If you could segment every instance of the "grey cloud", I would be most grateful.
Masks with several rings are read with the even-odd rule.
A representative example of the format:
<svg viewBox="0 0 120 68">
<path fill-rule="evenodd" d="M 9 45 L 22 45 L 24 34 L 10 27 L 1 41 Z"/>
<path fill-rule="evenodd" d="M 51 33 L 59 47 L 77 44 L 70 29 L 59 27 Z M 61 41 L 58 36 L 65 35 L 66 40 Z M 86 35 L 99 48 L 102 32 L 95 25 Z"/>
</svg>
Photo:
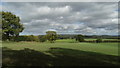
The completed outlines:
<svg viewBox="0 0 120 68">
<path fill-rule="evenodd" d="M 3 10 L 8 11 L 10 11 L 18 15 L 21 19 L 21 23 L 23 23 L 25 27 L 23 34 L 29 33 L 38 34 L 43 34 L 45 31 L 46 30 L 51 28 L 56 29 L 58 33 L 67 33 L 67 32 L 72 34 L 73 33 L 91 34 L 99 34 L 98 30 L 105 33 L 102 34 L 109 34 L 110 32 L 111 31 L 117 30 L 118 27 L 117 18 L 118 13 L 117 15 L 118 4 L 115 2 L 80 2 L 30 2 L 32 3 L 26 2 L 9 2 L 4 5 L 3 6 Z M 111 32 L 113 34 L 117 34 L 117 32 Z M 102 29 L 104 30 L 101 30 Z"/>
</svg>

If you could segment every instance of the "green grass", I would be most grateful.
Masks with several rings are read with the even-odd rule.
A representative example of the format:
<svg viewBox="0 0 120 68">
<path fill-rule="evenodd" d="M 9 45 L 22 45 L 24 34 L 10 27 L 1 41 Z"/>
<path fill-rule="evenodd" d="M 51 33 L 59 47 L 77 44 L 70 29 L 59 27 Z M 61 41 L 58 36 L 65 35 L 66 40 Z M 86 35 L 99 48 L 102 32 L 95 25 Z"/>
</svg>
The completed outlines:
<svg viewBox="0 0 120 68">
<path fill-rule="evenodd" d="M 3 54 L 2 56 L 3 62 L 3 66 L 50 66 L 48 67 L 55 66 L 114 66 L 119 65 L 118 58 L 118 43 L 79 43 L 74 41 L 76 40 L 72 40 L 68 39 L 69 40 L 58 40 L 54 43 L 44 42 L 45 43 L 35 42 L 4 42 L 2 43 L 3 51 L 2 50 Z"/>
<path fill-rule="evenodd" d="M 3 67 L 5 66 L 9 66 L 7 67 L 12 66 L 40 66 L 44 67 L 45 66 L 52 67 L 52 66 L 56 67 L 61 66 L 66 66 L 64 67 L 69 66 L 114 66 L 119 65 L 118 58 L 117 56 L 107 55 L 91 52 L 89 52 L 78 50 L 63 48 L 53 47 L 55 48 L 51 48 L 45 53 L 31 49 L 27 48 L 20 50 L 12 50 L 8 48 L 3 48 L 3 61 L 2 65 Z M 49 54 L 46 54 L 47 53 Z"/>
<path fill-rule="evenodd" d="M 79 50 L 88 51 L 101 53 L 111 55 L 118 55 L 118 43 L 74 43 L 64 42 L 62 43 L 59 41 L 55 43 L 48 43 L 50 42 L 45 43 L 35 42 L 3 42 L 3 47 L 7 47 L 15 50 L 20 50 L 21 49 L 28 48 L 40 51 L 47 51 L 49 48 L 54 47 L 66 48 Z"/>
<path fill-rule="evenodd" d="M 60 40 L 56 40 L 56 42 L 61 43 L 76 43 L 76 40 L 74 39 L 62 39 Z"/>
</svg>

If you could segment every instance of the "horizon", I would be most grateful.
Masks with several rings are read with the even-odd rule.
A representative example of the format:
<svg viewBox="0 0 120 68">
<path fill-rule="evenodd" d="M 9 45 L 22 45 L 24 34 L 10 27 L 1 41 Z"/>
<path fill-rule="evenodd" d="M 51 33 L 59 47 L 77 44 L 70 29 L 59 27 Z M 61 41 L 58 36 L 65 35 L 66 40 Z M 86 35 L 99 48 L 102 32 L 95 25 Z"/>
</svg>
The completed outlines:
<svg viewBox="0 0 120 68">
<path fill-rule="evenodd" d="M 84 35 L 86 36 L 120 36 L 120 35 Z M 84 34 L 56 34 L 59 35 L 82 35 Z M 34 36 L 43 35 L 47 35 L 45 34 L 39 34 L 37 35 L 30 34 L 26 35 L 26 36 L 32 35 Z M 21 36 L 25 36 L 25 35 L 19 35 Z"/>
</svg>

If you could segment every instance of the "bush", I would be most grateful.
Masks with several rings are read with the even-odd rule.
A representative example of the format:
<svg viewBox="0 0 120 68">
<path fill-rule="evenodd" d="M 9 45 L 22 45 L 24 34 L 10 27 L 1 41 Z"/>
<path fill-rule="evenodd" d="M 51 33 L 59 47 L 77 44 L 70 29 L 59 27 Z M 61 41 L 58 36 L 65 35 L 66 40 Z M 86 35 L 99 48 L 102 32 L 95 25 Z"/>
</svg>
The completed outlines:
<svg viewBox="0 0 120 68">
<path fill-rule="evenodd" d="M 96 42 L 98 43 L 102 42 L 102 39 L 97 39 Z"/>
<path fill-rule="evenodd" d="M 34 36 L 34 41 L 39 42 L 39 37 L 38 36 Z"/>
<path fill-rule="evenodd" d="M 40 42 L 45 42 L 47 40 L 45 36 L 38 36 Z"/>
<path fill-rule="evenodd" d="M 28 35 L 29 36 L 24 35 L 24 36 L 15 37 L 15 41 L 34 41 L 39 42 L 39 40 L 38 36 Z"/>
</svg>

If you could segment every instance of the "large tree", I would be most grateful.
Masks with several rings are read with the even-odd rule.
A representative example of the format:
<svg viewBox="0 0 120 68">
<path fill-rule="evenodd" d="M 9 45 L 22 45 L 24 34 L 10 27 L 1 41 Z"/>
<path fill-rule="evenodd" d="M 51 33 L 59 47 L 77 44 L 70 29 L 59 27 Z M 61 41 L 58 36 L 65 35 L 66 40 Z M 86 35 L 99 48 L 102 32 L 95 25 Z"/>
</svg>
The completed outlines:
<svg viewBox="0 0 120 68">
<path fill-rule="evenodd" d="M 84 40 L 84 36 L 80 34 L 81 35 L 77 35 L 76 37 L 76 41 L 82 42 L 86 41 Z"/>
<path fill-rule="evenodd" d="M 2 15 L 1 15 L 0 16 L 0 40 L 2 40 Z M 1 13 L 0 11 L 0 15 Z"/>
<path fill-rule="evenodd" d="M 51 42 L 51 43 L 55 43 L 54 42 L 57 38 L 57 33 L 54 31 L 48 31 L 47 30 L 46 35 L 47 40 Z"/>
<path fill-rule="evenodd" d="M 20 18 L 19 17 L 15 15 L 10 12 L 6 12 L 2 11 L 0 14 L 2 17 L 2 39 L 4 40 L 8 40 L 6 39 L 10 40 L 12 36 L 13 38 L 14 36 L 14 38 L 19 36 L 19 33 L 23 31 L 24 27 L 23 26 L 20 22 Z"/>
</svg>

